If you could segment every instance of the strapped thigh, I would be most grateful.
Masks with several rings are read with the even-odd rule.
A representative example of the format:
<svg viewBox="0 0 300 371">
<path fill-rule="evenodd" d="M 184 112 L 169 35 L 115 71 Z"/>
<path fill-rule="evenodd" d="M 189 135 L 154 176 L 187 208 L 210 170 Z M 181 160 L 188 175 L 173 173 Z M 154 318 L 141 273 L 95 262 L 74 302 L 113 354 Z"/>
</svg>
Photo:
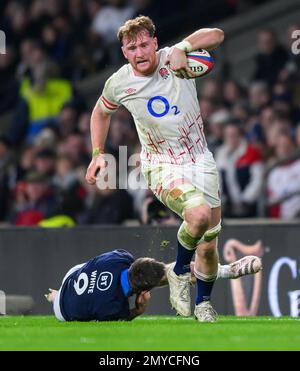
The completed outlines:
<svg viewBox="0 0 300 371">
<path fill-rule="evenodd" d="M 184 177 L 184 173 L 172 166 L 160 166 L 150 169 L 144 174 L 149 186 L 159 200 L 183 219 L 185 209 L 195 207 L 203 204 L 207 204 L 203 192 L 200 190 L 187 179 Z"/>
</svg>

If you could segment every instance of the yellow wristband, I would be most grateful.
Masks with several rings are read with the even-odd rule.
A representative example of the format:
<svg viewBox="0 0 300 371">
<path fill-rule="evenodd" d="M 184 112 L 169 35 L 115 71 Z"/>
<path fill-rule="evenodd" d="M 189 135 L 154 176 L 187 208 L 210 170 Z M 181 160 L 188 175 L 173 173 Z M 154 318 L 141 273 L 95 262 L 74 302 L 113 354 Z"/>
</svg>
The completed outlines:
<svg viewBox="0 0 300 371">
<path fill-rule="evenodd" d="M 95 157 L 101 154 L 104 154 L 104 150 L 98 147 L 94 149 L 93 149 L 92 153 L 92 157 Z"/>
</svg>

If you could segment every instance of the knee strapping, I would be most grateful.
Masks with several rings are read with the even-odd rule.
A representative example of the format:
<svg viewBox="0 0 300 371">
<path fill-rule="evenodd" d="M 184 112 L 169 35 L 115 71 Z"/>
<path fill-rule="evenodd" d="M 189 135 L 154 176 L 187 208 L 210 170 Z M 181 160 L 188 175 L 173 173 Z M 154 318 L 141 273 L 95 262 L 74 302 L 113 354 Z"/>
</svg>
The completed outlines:
<svg viewBox="0 0 300 371">
<path fill-rule="evenodd" d="M 188 208 L 192 208 L 206 203 L 203 193 L 199 191 L 196 187 L 189 183 L 183 183 L 166 192 L 163 192 L 162 199 L 165 204 L 172 210 L 182 217 L 184 216 L 184 210 Z"/>
<path fill-rule="evenodd" d="M 199 242 L 199 243 L 204 242 L 209 242 L 216 238 L 219 234 L 220 233 L 222 228 L 221 224 L 221 220 L 217 225 L 209 230 L 206 231 Z"/>
<path fill-rule="evenodd" d="M 177 236 L 178 240 L 182 246 L 189 250 L 195 250 L 197 245 L 199 242 L 199 237 L 195 237 L 190 234 L 187 228 L 187 223 L 184 221 L 181 225 L 178 231 Z"/>
<path fill-rule="evenodd" d="M 194 274 L 197 279 L 207 282 L 211 282 L 216 280 L 217 278 L 217 276 L 218 270 L 215 274 L 209 275 L 203 273 L 198 271 L 194 268 Z"/>
<path fill-rule="evenodd" d="M 221 220 L 218 224 L 218 225 L 209 230 L 206 231 L 202 237 L 198 237 L 192 236 L 189 232 L 187 228 L 187 223 L 184 221 L 181 225 L 178 231 L 177 237 L 182 246 L 190 250 L 194 249 L 202 242 L 209 242 L 216 238 L 219 234 L 222 228 L 221 224 Z"/>
</svg>

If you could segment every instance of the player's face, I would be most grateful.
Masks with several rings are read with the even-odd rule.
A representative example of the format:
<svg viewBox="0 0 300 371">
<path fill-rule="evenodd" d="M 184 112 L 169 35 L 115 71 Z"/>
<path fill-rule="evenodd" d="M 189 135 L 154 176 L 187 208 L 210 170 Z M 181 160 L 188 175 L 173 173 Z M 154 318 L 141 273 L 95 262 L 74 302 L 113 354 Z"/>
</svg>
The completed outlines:
<svg viewBox="0 0 300 371">
<path fill-rule="evenodd" d="M 146 31 L 142 31 L 137 35 L 136 39 L 130 39 L 124 36 L 122 50 L 125 57 L 131 65 L 133 67 L 135 75 L 140 76 L 146 76 L 154 72 L 158 62 L 157 57 L 156 51 L 158 46 L 156 37 L 151 37 Z"/>
</svg>

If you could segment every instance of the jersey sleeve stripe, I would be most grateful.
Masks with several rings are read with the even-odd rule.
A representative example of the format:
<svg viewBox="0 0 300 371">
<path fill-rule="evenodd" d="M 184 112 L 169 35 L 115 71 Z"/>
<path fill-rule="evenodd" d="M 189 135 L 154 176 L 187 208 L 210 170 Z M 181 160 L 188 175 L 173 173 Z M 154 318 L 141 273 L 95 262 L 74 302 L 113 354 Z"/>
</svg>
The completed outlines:
<svg viewBox="0 0 300 371">
<path fill-rule="evenodd" d="M 105 101 L 101 99 L 100 100 L 101 102 L 105 107 L 107 109 L 110 111 L 114 111 L 117 110 L 118 107 L 114 108 L 109 107 Z"/>
<path fill-rule="evenodd" d="M 101 98 L 102 101 L 112 108 L 118 108 L 118 105 L 112 103 L 108 100 L 102 95 Z"/>
</svg>

